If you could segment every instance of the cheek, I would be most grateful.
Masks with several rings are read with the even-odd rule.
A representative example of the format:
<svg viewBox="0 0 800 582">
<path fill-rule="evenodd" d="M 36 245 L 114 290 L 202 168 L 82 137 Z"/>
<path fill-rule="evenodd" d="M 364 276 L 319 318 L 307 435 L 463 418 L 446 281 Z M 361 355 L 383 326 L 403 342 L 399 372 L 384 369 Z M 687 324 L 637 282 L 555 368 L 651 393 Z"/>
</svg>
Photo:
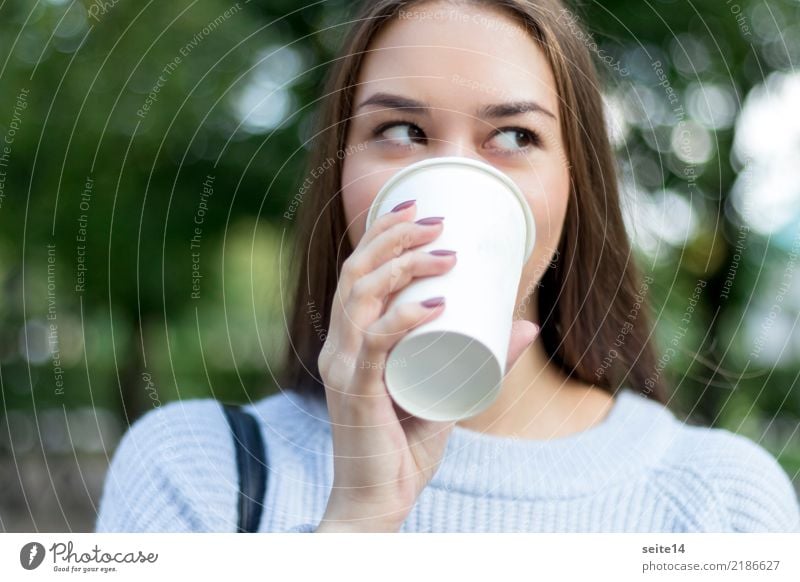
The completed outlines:
<svg viewBox="0 0 800 582">
<path fill-rule="evenodd" d="M 527 201 L 532 211 L 536 225 L 536 242 L 534 250 L 523 269 L 523 280 L 521 284 L 521 291 L 540 280 L 551 261 L 555 259 L 554 255 L 558 247 L 567 211 L 569 196 L 569 180 L 567 172 L 546 176 L 540 176 L 538 180 L 528 181 L 525 185 L 520 184 L 526 194 Z"/>
<path fill-rule="evenodd" d="M 372 201 L 385 180 L 385 176 L 371 172 L 368 164 L 357 156 L 349 156 L 343 161 L 342 176 L 342 189 L 341 193 L 348 235 L 351 245 L 355 247 L 364 234 L 367 214 Z"/>
<path fill-rule="evenodd" d="M 550 253 L 554 252 L 562 231 L 568 203 L 568 189 L 566 184 L 561 187 L 549 189 L 534 196 L 528 196 L 528 201 L 532 211 L 536 225 L 536 248 L 534 252 L 545 252 Z"/>
</svg>

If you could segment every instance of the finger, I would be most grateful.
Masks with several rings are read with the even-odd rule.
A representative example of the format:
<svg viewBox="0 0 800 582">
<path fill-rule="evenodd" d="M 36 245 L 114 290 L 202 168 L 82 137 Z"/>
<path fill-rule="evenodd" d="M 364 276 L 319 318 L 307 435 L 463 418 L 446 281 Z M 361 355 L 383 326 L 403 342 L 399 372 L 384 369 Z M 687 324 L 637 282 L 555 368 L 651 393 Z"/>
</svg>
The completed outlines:
<svg viewBox="0 0 800 582">
<path fill-rule="evenodd" d="M 421 246 L 430 242 L 440 235 L 443 227 L 441 222 L 428 223 L 431 217 L 425 217 L 424 223 L 414 222 L 401 222 L 393 225 L 375 237 L 365 246 L 360 246 L 359 250 L 354 252 L 345 260 L 340 277 L 341 299 L 346 300 L 353 285 L 362 277 L 373 271 L 391 259 L 399 256 L 408 250 Z"/>
<path fill-rule="evenodd" d="M 385 304 L 390 295 L 394 295 L 408 285 L 415 278 L 438 275 L 442 274 L 453 268 L 457 261 L 455 253 L 451 254 L 433 254 L 441 251 L 428 252 L 416 250 L 407 252 L 386 262 L 377 269 L 357 281 L 352 290 L 349 300 L 351 304 L 360 305 L 367 301 Z"/>
<path fill-rule="evenodd" d="M 439 275 L 451 269 L 456 263 L 455 255 L 439 255 L 424 251 L 409 251 L 398 257 L 392 259 L 371 273 L 358 280 L 353 287 L 343 313 L 343 335 L 348 346 L 356 352 L 360 346 L 364 331 L 380 317 L 392 303 L 389 298 L 404 288 L 415 278 Z"/>
<path fill-rule="evenodd" d="M 383 312 L 386 304 L 385 297 L 391 290 L 380 295 L 360 293 L 354 308 L 350 300 L 353 288 L 364 278 L 389 261 L 400 256 L 410 248 L 419 246 L 431 241 L 441 233 L 442 224 L 419 224 L 406 222 L 394 225 L 372 241 L 368 247 L 354 253 L 345 261 L 333 300 L 331 328 L 335 324 L 343 326 L 343 342 L 347 348 L 357 351 L 363 329 L 375 321 Z"/>
<path fill-rule="evenodd" d="M 539 326 L 527 320 L 517 320 L 512 323 L 512 328 L 506 365 L 506 373 L 510 370 L 528 346 L 538 337 L 539 331 Z"/>
<path fill-rule="evenodd" d="M 367 260 L 364 265 L 360 257 L 364 250 L 374 238 L 399 223 L 409 221 L 415 216 L 417 207 L 415 203 L 408 206 L 407 201 L 397 205 L 394 210 L 379 216 L 365 232 L 360 239 L 353 250 L 343 263 L 340 274 L 340 280 L 334 298 L 341 298 L 339 304 L 342 305 L 349 294 L 351 284 L 365 273 L 371 261 Z"/>
<path fill-rule="evenodd" d="M 359 355 L 359 363 L 356 374 L 357 381 L 353 383 L 359 394 L 370 396 L 386 394 L 383 379 L 383 373 L 386 367 L 387 355 L 398 342 L 411 330 L 439 316 L 445 309 L 444 297 L 422 302 L 409 302 L 393 306 L 365 332 Z"/>
<path fill-rule="evenodd" d="M 364 233 L 354 249 L 362 248 L 368 245 L 374 238 L 394 225 L 405 221 L 409 221 L 416 215 L 417 209 L 416 203 L 406 206 L 405 205 L 409 200 L 394 207 L 399 210 L 393 210 L 378 216 L 370 226 L 366 228 Z"/>
<path fill-rule="evenodd" d="M 390 259 L 400 255 L 408 249 L 428 243 L 439 235 L 442 228 L 441 224 L 421 224 L 409 222 L 416 211 L 415 204 L 394 212 L 390 212 L 378 218 L 358 244 L 356 248 L 344 262 L 341 269 L 340 276 L 332 301 L 329 329 L 337 329 L 339 325 L 344 325 L 352 316 L 344 313 L 354 284 Z M 383 305 L 381 302 L 381 309 L 373 309 L 373 318 L 359 318 L 363 325 L 367 325 L 373 321 L 381 314 Z M 353 344 L 357 337 L 350 333 L 343 343 L 345 348 L 350 347 L 357 349 L 357 344 Z"/>
</svg>

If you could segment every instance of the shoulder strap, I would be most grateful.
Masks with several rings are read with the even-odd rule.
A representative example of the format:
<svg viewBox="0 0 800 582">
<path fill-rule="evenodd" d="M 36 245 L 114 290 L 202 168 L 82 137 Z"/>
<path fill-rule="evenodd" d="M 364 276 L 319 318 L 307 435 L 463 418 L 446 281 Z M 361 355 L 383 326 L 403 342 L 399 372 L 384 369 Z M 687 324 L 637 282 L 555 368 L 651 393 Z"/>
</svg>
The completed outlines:
<svg viewBox="0 0 800 582">
<path fill-rule="evenodd" d="M 237 405 L 223 404 L 223 409 L 232 431 L 239 479 L 238 514 L 237 532 L 257 532 L 262 512 L 267 477 L 266 464 L 266 453 L 258 424 L 255 418 Z"/>
</svg>

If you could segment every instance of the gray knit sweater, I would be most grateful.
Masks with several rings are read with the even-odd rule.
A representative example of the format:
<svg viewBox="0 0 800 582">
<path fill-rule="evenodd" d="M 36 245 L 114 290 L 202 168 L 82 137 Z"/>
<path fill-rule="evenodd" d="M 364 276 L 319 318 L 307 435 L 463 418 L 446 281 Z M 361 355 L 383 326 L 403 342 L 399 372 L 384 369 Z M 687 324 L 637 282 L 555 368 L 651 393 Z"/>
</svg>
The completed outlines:
<svg viewBox="0 0 800 582">
<path fill-rule="evenodd" d="M 576 434 L 551 440 L 534 440 L 490 435 L 455 426 L 439 468 L 401 528 L 402 532 L 604 532 L 800 531 L 797 496 L 785 472 L 767 451 L 750 440 L 728 431 L 685 425 L 661 405 L 627 389 L 618 392 L 612 411 L 600 424 Z M 107 476 L 96 525 L 97 531 L 152 532 L 236 531 L 238 479 L 232 437 L 219 403 L 209 398 L 173 402 L 149 412 L 131 426 L 116 450 Z M 323 516 L 333 480 L 332 440 L 325 400 L 286 390 L 247 407 L 261 419 L 262 432 L 268 451 L 268 484 L 260 527 L 261 532 L 311 532 Z"/>
</svg>

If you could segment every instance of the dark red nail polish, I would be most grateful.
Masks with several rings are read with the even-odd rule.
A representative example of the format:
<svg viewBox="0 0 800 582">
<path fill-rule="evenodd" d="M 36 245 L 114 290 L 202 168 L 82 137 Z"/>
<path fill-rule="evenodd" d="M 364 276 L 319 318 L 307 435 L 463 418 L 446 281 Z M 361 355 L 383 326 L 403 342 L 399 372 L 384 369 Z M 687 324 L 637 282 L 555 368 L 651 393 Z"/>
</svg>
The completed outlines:
<svg viewBox="0 0 800 582">
<path fill-rule="evenodd" d="M 432 225 L 439 224 L 443 221 L 443 217 L 428 217 L 414 221 L 418 224 L 423 225 Z"/>
<path fill-rule="evenodd" d="M 438 306 L 444 304 L 445 298 L 440 296 L 438 297 L 430 298 L 421 302 L 421 305 L 428 308 L 433 308 Z"/>
<path fill-rule="evenodd" d="M 455 255 L 457 251 L 440 249 L 439 250 L 435 250 L 431 251 L 430 252 L 429 254 L 437 256 L 448 256 Z"/>
<path fill-rule="evenodd" d="M 397 212 L 407 208 L 411 206 L 415 203 L 415 199 L 413 199 L 401 203 L 395 206 L 391 211 L 392 212 Z"/>
</svg>

